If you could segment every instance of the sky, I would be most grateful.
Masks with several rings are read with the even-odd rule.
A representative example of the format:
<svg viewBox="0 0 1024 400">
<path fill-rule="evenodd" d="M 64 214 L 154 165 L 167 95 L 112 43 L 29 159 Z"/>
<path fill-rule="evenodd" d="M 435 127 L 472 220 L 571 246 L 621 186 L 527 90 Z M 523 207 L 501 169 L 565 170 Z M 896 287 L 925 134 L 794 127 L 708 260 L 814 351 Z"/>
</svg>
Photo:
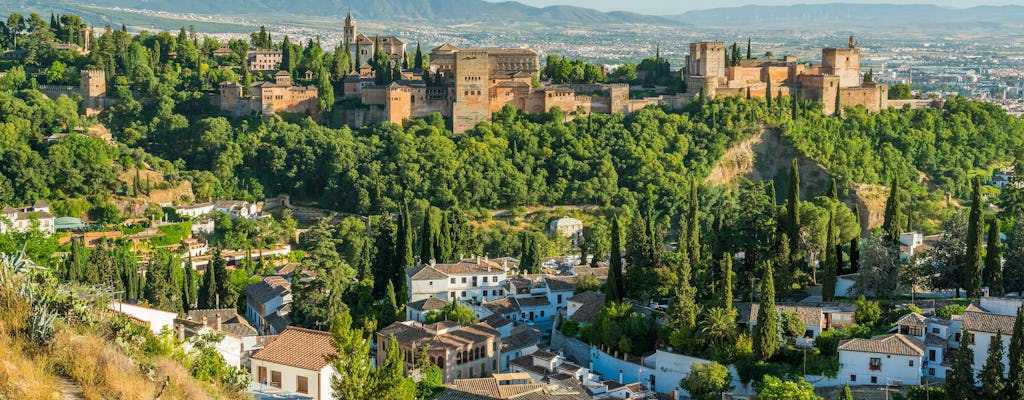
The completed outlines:
<svg viewBox="0 0 1024 400">
<path fill-rule="evenodd" d="M 931 4 L 952 8 L 963 8 L 981 5 L 1021 5 L 1023 0 L 797 0 L 687 0 L 638 0 L 634 1 L 612 0 L 514 0 L 528 5 L 540 7 L 554 5 L 570 5 L 597 9 L 603 11 L 623 10 L 652 15 L 667 15 L 678 14 L 691 10 L 741 6 L 750 4 L 765 5 L 821 4 L 832 3 L 868 3 Z M 492 1 L 505 1 L 503 0 L 488 0 Z"/>
</svg>

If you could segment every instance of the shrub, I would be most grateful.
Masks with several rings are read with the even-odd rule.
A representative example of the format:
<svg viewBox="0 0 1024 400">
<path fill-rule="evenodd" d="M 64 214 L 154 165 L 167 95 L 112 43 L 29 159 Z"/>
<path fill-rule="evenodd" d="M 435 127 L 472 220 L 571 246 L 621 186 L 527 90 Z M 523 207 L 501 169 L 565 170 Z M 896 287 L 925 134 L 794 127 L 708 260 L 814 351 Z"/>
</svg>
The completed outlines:
<svg viewBox="0 0 1024 400">
<path fill-rule="evenodd" d="M 940 308 L 936 311 L 936 315 L 944 319 L 950 319 L 952 315 L 962 315 L 965 313 L 967 306 L 963 304 L 951 304 Z"/>
<path fill-rule="evenodd" d="M 855 313 L 855 319 L 857 324 L 866 326 L 869 328 L 874 327 L 877 323 L 881 315 L 881 309 L 879 303 L 873 300 L 867 300 L 864 296 L 860 296 L 855 302 L 857 309 Z"/>
<path fill-rule="evenodd" d="M 563 335 L 570 337 L 574 337 L 580 330 L 580 325 L 578 321 L 572 320 L 567 320 L 561 324 L 560 330 Z"/>
</svg>

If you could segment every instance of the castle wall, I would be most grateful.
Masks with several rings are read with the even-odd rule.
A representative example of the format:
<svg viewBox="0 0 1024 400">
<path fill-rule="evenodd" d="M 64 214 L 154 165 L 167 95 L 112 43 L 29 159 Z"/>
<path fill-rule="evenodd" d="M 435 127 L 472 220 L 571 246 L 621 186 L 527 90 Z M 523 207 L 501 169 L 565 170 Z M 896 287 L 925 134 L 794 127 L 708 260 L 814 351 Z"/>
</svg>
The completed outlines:
<svg viewBox="0 0 1024 400">
<path fill-rule="evenodd" d="M 727 68 L 727 79 L 731 87 L 734 82 L 744 83 L 751 82 L 756 82 L 762 80 L 762 68 L 758 66 L 754 67 L 733 66 Z"/>
<path fill-rule="evenodd" d="M 858 105 L 863 105 L 869 112 L 878 112 L 887 107 L 888 88 L 887 85 L 869 83 L 856 88 L 842 88 L 840 91 L 840 102 L 845 107 L 850 107 Z"/>
<path fill-rule="evenodd" d="M 790 70 L 789 66 L 766 66 L 762 68 L 761 75 L 757 80 L 766 81 L 770 79 L 773 83 L 773 87 L 777 83 L 781 83 L 789 80 L 790 74 Z"/>
<path fill-rule="evenodd" d="M 488 53 L 481 51 L 459 51 L 455 56 L 455 95 L 452 109 L 453 133 L 460 134 L 476 126 L 480 121 L 491 121 L 490 94 L 488 83 L 490 65 Z"/>
<path fill-rule="evenodd" d="M 840 77 L 832 75 L 822 75 L 802 75 L 798 77 L 801 89 L 798 94 L 803 98 L 823 102 L 823 108 L 822 110 L 825 115 L 833 115 L 835 110 L 835 105 L 836 93 L 839 89 L 840 83 Z"/>
</svg>

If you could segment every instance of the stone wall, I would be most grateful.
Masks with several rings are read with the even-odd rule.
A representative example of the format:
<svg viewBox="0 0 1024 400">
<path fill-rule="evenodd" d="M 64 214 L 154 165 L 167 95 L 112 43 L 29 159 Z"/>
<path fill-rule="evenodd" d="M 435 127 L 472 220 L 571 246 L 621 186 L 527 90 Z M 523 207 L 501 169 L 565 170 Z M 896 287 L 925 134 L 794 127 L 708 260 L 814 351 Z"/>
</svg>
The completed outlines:
<svg viewBox="0 0 1024 400">
<path fill-rule="evenodd" d="M 460 134 L 474 127 L 481 121 L 490 121 L 491 116 L 490 109 L 490 91 L 488 86 L 489 70 L 490 65 L 488 53 L 481 51 L 459 51 L 455 57 L 455 93 L 452 116 L 453 133 Z"/>
<path fill-rule="evenodd" d="M 566 336 L 556 329 L 554 329 L 551 336 L 551 351 L 560 352 L 569 360 L 583 367 L 588 367 L 591 362 L 591 349 L 589 345 L 576 338 Z"/>
</svg>

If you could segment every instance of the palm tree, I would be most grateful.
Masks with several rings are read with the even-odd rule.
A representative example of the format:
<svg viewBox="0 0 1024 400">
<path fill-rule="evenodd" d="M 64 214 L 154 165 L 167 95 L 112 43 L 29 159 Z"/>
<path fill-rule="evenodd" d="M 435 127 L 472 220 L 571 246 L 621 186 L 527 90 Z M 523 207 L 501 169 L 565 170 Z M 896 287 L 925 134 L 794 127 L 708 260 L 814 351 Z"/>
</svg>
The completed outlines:
<svg viewBox="0 0 1024 400">
<path fill-rule="evenodd" d="M 737 316 L 735 310 L 722 307 L 713 307 L 708 310 L 703 321 L 701 331 L 705 336 L 710 344 L 717 346 L 722 344 L 734 338 L 737 333 L 737 326 L 736 322 Z"/>
</svg>

